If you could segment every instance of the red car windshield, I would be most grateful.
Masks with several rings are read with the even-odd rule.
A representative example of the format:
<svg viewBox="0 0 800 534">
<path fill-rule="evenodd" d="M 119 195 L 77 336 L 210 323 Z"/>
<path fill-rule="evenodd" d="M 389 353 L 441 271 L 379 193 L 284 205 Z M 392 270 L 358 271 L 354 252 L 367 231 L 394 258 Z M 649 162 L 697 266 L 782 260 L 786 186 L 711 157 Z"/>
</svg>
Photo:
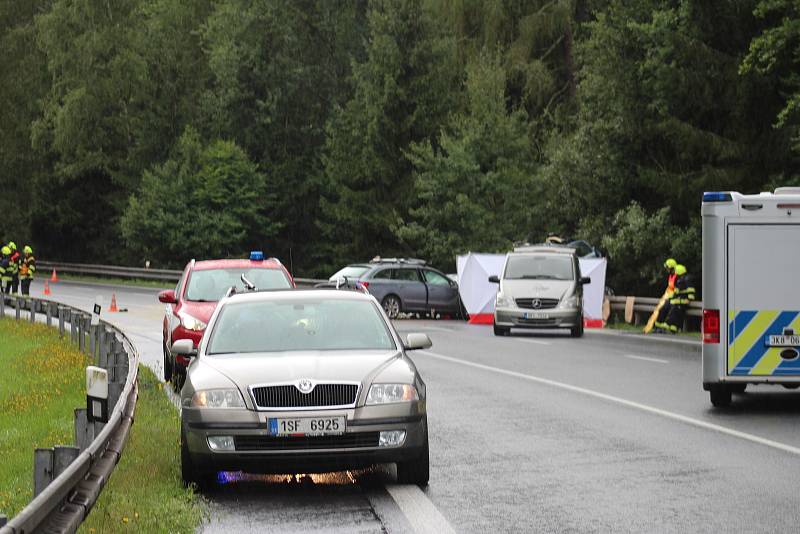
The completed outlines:
<svg viewBox="0 0 800 534">
<path fill-rule="evenodd" d="M 287 289 L 292 287 L 291 283 L 282 269 L 247 268 L 245 269 L 229 269 L 195 270 L 191 273 L 186 290 L 185 299 L 191 301 L 210 302 L 217 301 L 224 297 L 229 288 L 236 287 L 237 291 L 245 289 L 241 279 L 242 274 L 258 289 Z"/>
</svg>

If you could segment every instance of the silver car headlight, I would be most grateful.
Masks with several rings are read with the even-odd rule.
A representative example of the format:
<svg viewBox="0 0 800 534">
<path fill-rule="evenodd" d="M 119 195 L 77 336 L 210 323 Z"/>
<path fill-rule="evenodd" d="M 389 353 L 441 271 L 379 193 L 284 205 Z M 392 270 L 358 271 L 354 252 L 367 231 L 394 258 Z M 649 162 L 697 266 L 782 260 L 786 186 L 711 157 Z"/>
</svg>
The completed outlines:
<svg viewBox="0 0 800 534">
<path fill-rule="evenodd" d="M 189 314 L 184 312 L 179 312 L 179 316 L 181 320 L 181 325 L 185 328 L 189 330 L 196 331 L 201 331 L 205 329 L 207 325 L 203 322 Z"/>
<path fill-rule="evenodd" d="M 496 299 L 496 307 L 513 307 L 514 305 L 513 299 L 499 292 L 498 291 Z"/>
<path fill-rule="evenodd" d="M 559 308 L 574 308 L 578 306 L 578 299 L 577 295 L 572 295 L 564 299 L 559 303 Z"/>
<path fill-rule="evenodd" d="M 373 405 L 413 401 L 420 400 L 415 386 L 408 384 L 373 384 L 370 388 L 365 405 Z"/>
<path fill-rule="evenodd" d="M 199 390 L 192 396 L 191 406 L 201 408 L 244 408 L 245 406 L 241 393 L 238 389 L 230 388 L 226 389 L 219 389 Z"/>
</svg>

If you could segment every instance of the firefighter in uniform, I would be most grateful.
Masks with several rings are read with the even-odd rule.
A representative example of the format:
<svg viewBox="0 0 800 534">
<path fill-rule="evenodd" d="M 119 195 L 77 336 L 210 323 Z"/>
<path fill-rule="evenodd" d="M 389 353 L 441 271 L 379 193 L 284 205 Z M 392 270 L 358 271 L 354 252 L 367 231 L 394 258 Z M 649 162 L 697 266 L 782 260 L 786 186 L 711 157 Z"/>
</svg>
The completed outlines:
<svg viewBox="0 0 800 534">
<path fill-rule="evenodd" d="M 11 288 L 11 276 L 9 272 L 10 265 L 11 251 L 8 246 L 3 246 L 0 250 L 2 254 L 0 257 L 0 292 L 9 293 Z"/>
<path fill-rule="evenodd" d="M 21 256 L 17 250 L 16 244 L 12 241 L 7 245 L 11 252 L 10 259 L 10 265 L 8 270 L 10 273 L 11 279 L 10 294 L 17 294 L 19 291 L 19 271 L 21 260 Z"/>
<path fill-rule="evenodd" d="M 685 266 L 678 264 L 675 268 L 675 273 L 677 276 L 673 296 L 670 300 L 670 311 L 666 321 L 668 328 L 671 333 L 676 333 L 682 328 L 688 305 L 695 300 L 695 290 L 691 278 L 688 274 Z"/>
<path fill-rule="evenodd" d="M 20 266 L 20 273 L 19 273 L 21 284 L 21 289 L 22 295 L 30 295 L 30 287 L 36 270 L 35 263 L 35 258 L 31 247 L 26 245 L 23 250 L 24 254 Z"/>
<path fill-rule="evenodd" d="M 669 328 L 666 322 L 671 306 L 670 301 L 674 293 L 676 277 L 675 269 L 678 264 L 674 258 L 669 258 L 664 263 L 664 267 L 668 274 L 668 283 L 665 292 L 667 299 L 660 309 L 654 325 L 656 329 L 663 331 L 669 330 Z"/>
</svg>

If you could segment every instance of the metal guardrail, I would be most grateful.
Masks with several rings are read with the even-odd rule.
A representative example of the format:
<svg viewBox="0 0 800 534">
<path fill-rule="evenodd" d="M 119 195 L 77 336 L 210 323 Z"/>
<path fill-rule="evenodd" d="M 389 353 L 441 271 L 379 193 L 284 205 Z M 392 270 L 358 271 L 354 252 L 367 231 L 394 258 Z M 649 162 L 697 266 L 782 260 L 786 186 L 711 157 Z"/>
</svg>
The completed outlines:
<svg viewBox="0 0 800 534">
<path fill-rule="evenodd" d="M 117 463 L 127 442 L 131 427 L 138 393 L 137 378 L 139 355 L 134 345 L 124 333 L 109 323 L 102 321 L 96 326 L 91 326 L 91 315 L 80 309 L 49 300 L 3 295 L 0 299 L 0 317 L 9 316 L 12 307 L 15 319 L 36 322 L 37 313 L 44 314 L 48 327 L 57 319 L 60 334 L 77 343 L 80 349 L 93 357 L 95 362 L 109 371 L 109 406 L 116 397 L 107 423 L 83 424 L 86 431 L 83 444 L 76 425 L 76 440 L 81 449 L 76 458 L 59 472 L 59 467 L 54 465 L 50 473 L 54 478 L 31 502 L 4 526 L 0 527 L 0 534 L 18 534 L 38 532 L 75 532 L 91 510 Z M 76 422 L 81 410 L 75 410 Z"/>
<path fill-rule="evenodd" d="M 660 300 L 660 298 L 628 296 L 612 296 L 608 298 L 611 312 L 620 312 L 625 313 L 630 306 L 632 313 L 632 320 L 633 324 L 638 325 L 642 323 L 642 316 L 649 317 L 655 310 Z M 694 301 L 689 304 L 686 313 L 687 317 L 693 317 L 702 318 L 703 301 Z"/>
<path fill-rule="evenodd" d="M 60 272 L 83 275 L 91 275 L 105 277 L 133 279 L 157 280 L 176 283 L 182 274 L 183 270 L 156 269 L 90 264 L 37 261 L 37 266 L 41 272 L 52 270 Z M 298 287 L 311 287 L 318 283 L 327 281 L 323 280 L 302 278 L 293 278 Z"/>
</svg>

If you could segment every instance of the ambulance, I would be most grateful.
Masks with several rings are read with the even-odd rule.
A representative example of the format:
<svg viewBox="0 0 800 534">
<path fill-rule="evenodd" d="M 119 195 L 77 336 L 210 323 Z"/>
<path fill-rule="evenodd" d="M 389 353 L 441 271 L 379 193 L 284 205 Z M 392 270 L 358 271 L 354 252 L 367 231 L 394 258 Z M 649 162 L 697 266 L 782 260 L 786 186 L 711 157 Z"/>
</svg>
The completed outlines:
<svg viewBox="0 0 800 534">
<path fill-rule="evenodd" d="M 703 389 L 709 392 L 712 405 L 720 407 L 731 404 L 732 393 L 743 393 L 748 384 L 773 384 L 792 389 L 800 387 L 800 188 L 782 187 L 771 193 L 745 195 L 735 192 L 704 192 L 702 207 L 703 287 Z"/>
</svg>

